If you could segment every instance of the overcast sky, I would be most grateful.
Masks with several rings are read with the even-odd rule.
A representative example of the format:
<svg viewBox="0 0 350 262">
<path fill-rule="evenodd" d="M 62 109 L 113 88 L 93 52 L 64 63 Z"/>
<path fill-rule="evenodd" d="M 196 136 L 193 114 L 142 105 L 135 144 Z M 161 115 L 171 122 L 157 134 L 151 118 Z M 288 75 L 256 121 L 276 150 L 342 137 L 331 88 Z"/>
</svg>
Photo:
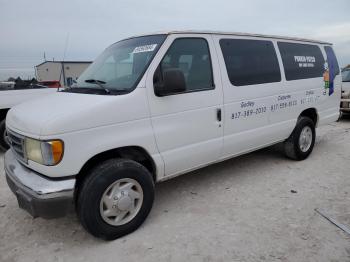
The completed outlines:
<svg viewBox="0 0 350 262">
<path fill-rule="evenodd" d="M 31 0 L 0 0 L 0 79 L 19 75 L 23 77 L 34 75 L 34 65 L 42 62 L 44 51 L 47 59 L 63 60 L 65 43 L 68 38 L 65 60 L 92 60 L 109 45 L 121 39 L 132 35 L 163 30 L 183 29 L 212 30 L 272 34 L 312 38 L 333 42 L 341 67 L 350 63 L 350 0 L 243 0 L 239 1 L 229 0 L 213 0 L 209 1 L 201 0 L 177 0 L 173 1 L 161 0 L 124 0 Z"/>
</svg>

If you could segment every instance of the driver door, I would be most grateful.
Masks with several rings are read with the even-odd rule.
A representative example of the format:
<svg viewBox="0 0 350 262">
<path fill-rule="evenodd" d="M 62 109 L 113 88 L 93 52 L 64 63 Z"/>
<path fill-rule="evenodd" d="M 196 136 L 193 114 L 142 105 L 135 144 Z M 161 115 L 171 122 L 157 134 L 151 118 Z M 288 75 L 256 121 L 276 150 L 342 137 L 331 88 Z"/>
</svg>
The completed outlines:
<svg viewBox="0 0 350 262">
<path fill-rule="evenodd" d="M 212 39 L 210 35 L 183 35 L 175 34 L 169 36 L 152 63 L 147 78 L 147 90 L 152 123 L 158 148 L 165 164 L 165 176 L 176 175 L 207 164 L 219 159 L 223 145 L 223 122 L 221 118 L 223 102 L 223 94 L 219 69 Z M 156 81 L 160 81 L 158 75 L 165 69 L 174 69 L 183 71 L 187 89 L 178 93 L 161 96 L 157 96 L 154 91 L 154 85 Z"/>
</svg>

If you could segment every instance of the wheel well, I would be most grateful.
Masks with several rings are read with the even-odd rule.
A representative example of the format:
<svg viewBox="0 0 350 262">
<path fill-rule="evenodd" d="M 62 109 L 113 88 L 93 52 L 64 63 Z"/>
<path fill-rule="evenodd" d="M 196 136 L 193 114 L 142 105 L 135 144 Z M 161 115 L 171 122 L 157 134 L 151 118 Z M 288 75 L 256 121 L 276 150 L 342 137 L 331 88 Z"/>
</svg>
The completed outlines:
<svg viewBox="0 0 350 262">
<path fill-rule="evenodd" d="M 318 121 L 318 117 L 317 112 L 315 108 L 309 108 L 305 110 L 299 115 L 302 116 L 308 117 L 314 122 L 315 128 L 317 125 Z"/>
<path fill-rule="evenodd" d="M 7 112 L 10 110 L 8 109 L 0 109 L 0 121 L 1 121 L 6 118 Z"/>
<path fill-rule="evenodd" d="M 146 150 L 140 147 L 136 146 L 131 146 L 127 147 L 123 147 L 106 151 L 98 154 L 94 156 L 86 162 L 76 177 L 76 190 L 75 194 L 77 196 L 80 185 L 88 171 L 95 166 L 100 163 L 106 160 L 113 158 L 124 158 L 133 160 L 143 165 L 152 175 L 154 181 L 156 181 L 156 168 L 155 164 L 153 160 Z"/>
</svg>

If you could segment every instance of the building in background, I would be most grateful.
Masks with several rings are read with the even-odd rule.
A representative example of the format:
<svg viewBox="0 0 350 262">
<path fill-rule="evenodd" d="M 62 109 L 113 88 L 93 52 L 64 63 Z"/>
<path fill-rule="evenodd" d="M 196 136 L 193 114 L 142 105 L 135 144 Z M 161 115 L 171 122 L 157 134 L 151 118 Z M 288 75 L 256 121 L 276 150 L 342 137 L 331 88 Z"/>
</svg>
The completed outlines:
<svg viewBox="0 0 350 262">
<path fill-rule="evenodd" d="M 70 86 L 74 80 L 76 80 L 81 74 L 91 63 L 91 61 L 46 61 L 36 66 L 35 65 L 35 69 L 36 77 L 38 82 L 42 82 L 59 81 L 62 86 Z"/>
</svg>

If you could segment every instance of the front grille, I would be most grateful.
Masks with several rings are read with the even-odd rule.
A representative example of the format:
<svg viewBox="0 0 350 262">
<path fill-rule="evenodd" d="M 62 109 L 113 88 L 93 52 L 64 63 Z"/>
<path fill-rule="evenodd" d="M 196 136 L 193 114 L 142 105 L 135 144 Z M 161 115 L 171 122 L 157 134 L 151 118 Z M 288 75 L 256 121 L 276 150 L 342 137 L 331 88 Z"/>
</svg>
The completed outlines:
<svg viewBox="0 0 350 262">
<path fill-rule="evenodd" d="M 10 146 L 16 157 L 19 160 L 26 163 L 27 162 L 26 160 L 24 142 L 24 136 L 23 136 L 12 131 L 8 129 L 7 128 L 7 133 Z"/>
</svg>

